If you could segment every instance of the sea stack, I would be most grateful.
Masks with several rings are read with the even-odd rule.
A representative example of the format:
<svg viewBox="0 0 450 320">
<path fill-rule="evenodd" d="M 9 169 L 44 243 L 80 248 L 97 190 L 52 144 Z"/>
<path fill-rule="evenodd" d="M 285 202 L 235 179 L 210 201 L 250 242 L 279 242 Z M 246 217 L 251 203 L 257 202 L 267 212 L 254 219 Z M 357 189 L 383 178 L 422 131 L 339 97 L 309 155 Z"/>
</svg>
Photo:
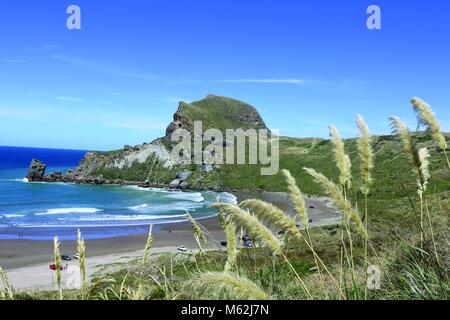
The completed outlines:
<svg viewBox="0 0 450 320">
<path fill-rule="evenodd" d="M 46 166 L 42 161 L 35 159 L 33 159 L 30 164 L 28 173 L 27 177 L 28 181 L 43 181 L 45 173 L 46 167 Z"/>
</svg>

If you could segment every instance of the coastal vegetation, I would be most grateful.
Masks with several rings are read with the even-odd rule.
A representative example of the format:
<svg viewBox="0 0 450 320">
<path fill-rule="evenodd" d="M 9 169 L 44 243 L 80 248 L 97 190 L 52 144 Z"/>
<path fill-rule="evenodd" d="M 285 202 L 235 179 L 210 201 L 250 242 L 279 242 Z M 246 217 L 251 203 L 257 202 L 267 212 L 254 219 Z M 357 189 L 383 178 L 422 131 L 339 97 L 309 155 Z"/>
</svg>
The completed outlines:
<svg viewBox="0 0 450 320">
<path fill-rule="evenodd" d="M 260 200 L 246 200 L 236 205 L 222 203 L 219 198 L 213 207 L 217 209 L 227 239 L 227 250 L 215 248 L 208 232 L 187 213 L 193 227 L 193 236 L 198 242 L 199 252 L 150 254 L 153 237 L 151 225 L 142 258 L 100 269 L 87 284 L 84 276 L 80 290 L 68 289 L 55 291 L 39 292 L 15 291 L 8 282 L 6 274 L 0 269 L 1 288 L 0 299 L 100 299 L 104 300 L 169 299 L 389 299 L 450 299 L 449 219 L 450 215 L 450 171 L 446 152 L 449 136 L 442 133 L 430 105 L 415 97 L 411 102 L 421 124 L 427 128 L 425 132 L 411 133 L 402 120 L 394 116 L 390 117 L 394 135 L 372 137 L 362 116 L 357 116 L 357 124 L 360 131 L 359 138 L 342 140 L 336 127 L 330 126 L 331 140 L 282 138 L 280 142 L 281 153 L 280 166 L 283 170 L 274 177 L 260 177 L 258 165 L 222 166 L 200 182 L 205 186 L 226 189 L 258 189 L 287 192 L 295 209 L 295 215 L 290 215 L 274 205 Z M 341 224 L 314 228 L 310 227 L 303 194 L 327 195 L 342 214 Z M 78 246 L 80 273 L 85 275 L 85 246 L 79 233 Z M 154 172 L 165 171 L 150 161 L 141 167 L 130 167 L 128 174 L 133 176 L 134 170 L 145 173 L 145 165 L 153 166 Z M 242 245 L 244 233 L 251 238 L 253 245 L 249 248 Z M 189 179 L 191 185 L 195 186 L 200 174 L 191 168 L 194 173 Z M 55 265 L 59 260 L 59 240 L 55 238 Z M 118 170 L 101 174 L 121 174 Z"/>
<path fill-rule="evenodd" d="M 186 180 L 192 189 L 243 190 L 287 191 L 287 187 L 282 172 L 272 176 L 264 176 L 260 175 L 262 164 L 222 164 L 206 174 L 200 165 L 187 165 L 169 169 L 163 166 L 163 162 L 154 156 L 150 156 L 143 162 L 134 162 L 128 167 L 101 167 L 92 172 L 92 176 L 100 176 L 105 179 L 141 182 L 146 181 L 168 185 L 177 171 L 187 170 L 194 173 Z M 233 99 L 211 95 L 202 100 L 188 104 L 181 101 L 172 123 L 167 128 L 167 134 L 180 127 L 192 131 L 194 121 L 201 121 L 203 129 L 217 128 L 221 130 L 228 128 L 268 128 L 254 107 Z M 296 138 L 281 136 L 279 140 L 280 168 L 289 170 L 304 193 L 322 196 L 324 192 L 302 168 L 311 167 L 334 181 L 339 179 L 340 173 L 338 167 L 329 163 L 335 153 L 334 139 L 329 140 L 318 138 Z M 416 182 L 410 171 L 407 154 L 401 151 L 403 147 L 401 141 L 394 135 L 371 136 L 370 143 L 373 154 L 372 184 L 368 198 L 389 200 L 403 198 L 408 191 L 414 190 Z M 438 124 L 433 118 L 428 106 L 416 98 L 412 101 L 414 110 L 428 122 L 418 119 L 426 130 L 411 133 L 411 139 L 418 148 L 426 148 L 430 154 L 429 169 L 434 192 L 442 192 L 448 190 L 450 178 L 448 167 L 446 148 L 450 137 L 449 133 L 442 133 Z M 359 138 L 342 139 L 342 146 L 352 165 L 353 184 L 348 191 L 358 198 L 365 198 L 361 187 L 364 173 L 361 168 L 365 160 L 359 156 Z M 169 150 L 172 146 L 168 135 L 158 140 Z M 121 151 L 117 150 L 100 155 L 118 155 Z M 421 105 L 420 109 L 415 105 Z"/>
</svg>

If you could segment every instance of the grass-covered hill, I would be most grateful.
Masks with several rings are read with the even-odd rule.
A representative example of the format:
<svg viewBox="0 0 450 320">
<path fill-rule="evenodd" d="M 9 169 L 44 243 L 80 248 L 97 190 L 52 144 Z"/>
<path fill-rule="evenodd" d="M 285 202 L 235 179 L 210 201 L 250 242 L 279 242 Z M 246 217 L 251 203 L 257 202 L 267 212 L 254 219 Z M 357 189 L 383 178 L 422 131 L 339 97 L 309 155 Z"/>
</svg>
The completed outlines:
<svg viewBox="0 0 450 320">
<path fill-rule="evenodd" d="M 204 131 L 210 128 L 215 128 L 225 132 L 226 129 L 240 128 L 245 129 L 253 128 L 256 129 L 263 129 L 267 127 L 255 107 L 243 102 L 234 99 L 212 95 L 208 95 L 206 98 L 192 103 L 180 102 L 178 110 L 174 115 L 174 121 L 167 127 L 166 136 L 170 135 L 174 129 L 180 128 L 184 128 L 192 132 L 194 121 L 202 121 L 202 126 Z"/>
<path fill-rule="evenodd" d="M 180 170 L 190 170 L 194 174 L 186 181 L 192 189 L 285 191 L 285 184 L 281 172 L 273 176 L 264 176 L 260 174 L 260 165 L 221 165 L 211 172 L 206 172 L 198 165 L 168 168 L 152 154 L 144 161 L 136 161 L 128 166 L 117 167 L 105 165 L 98 167 L 91 174 L 106 179 L 117 179 L 140 182 L 145 180 L 162 185 L 170 183 Z M 183 128 L 192 131 L 194 121 L 202 121 L 203 129 L 216 128 L 222 130 L 235 128 L 267 128 L 255 107 L 240 101 L 224 97 L 209 95 L 202 100 L 190 103 L 180 102 L 179 107 L 174 116 L 174 120 L 167 128 L 166 136 L 157 140 L 158 146 L 164 146 L 169 152 L 174 143 L 170 141 L 170 133 L 177 128 Z M 375 162 L 371 195 L 381 199 L 401 198 L 416 188 L 416 182 L 408 159 L 402 151 L 402 145 L 396 136 L 390 135 L 372 136 L 372 145 L 375 155 Z M 310 176 L 304 171 L 302 167 L 311 167 L 334 179 L 338 178 L 338 170 L 333 160 L 333 147 L 330 140 L 315 138 L 302 138 L 280 137 L 280 169 L 289 169 L 304 193 L 319 195 L 323 192 L 312 181 Z M 427 147 L 431 155 L 430 162 L 431 183 L 428 190 L 440 192 L 450 190 L 450 171 L 445 169 L 445 157 L 428 132 L 418 132 L 413 134 L 413 138 L 418 147 Z M 357 153 L 357 138 L 344 140 L 346 151 L 350 157 L 352 164 L 353 185 L 352 192 L 358 196 L 359 160 Z M 127 157 L 135 151 L 131 150 L 120 150 L 99 155 L 103 162 L 107 164 L 115 159 L 120 159 L 124 153 Z M 109 162 L 104 157 L 112 158 Z M 448 133 L 445 139 L 450 140 Z M 139 145 L 136 150 L 143 147 Z"/>
<path fill-rule="evenodd" d="M 307 193 L 320 195 L 321 191 L 312 181 L 310 176 L 304 172 L 303 167 L 311 167 L 336 181 L 338 176 L 338 170 L 333 160 L 333 147 L 330 140 L 306 138 L 300 138 L 280 137 L 280 169 L 288 169 L 296 179 L 302 190 Z M 411 174 L 412 169 L 408 159 L 403 153 L 401 144 L 395 136 L 387 135 L 373 137 L 372 145 L 375 156 L 372 193 L 382 198 L 398 198 L 404 196 L 407 190 L 416 189 L 415 177 Z M 216 182 L 223 188 L 234 189 L 257 189 L 275 191 L 285 191 L 284 177 L 280 173 L 274 176 L 260 176 L 259 165 L 224 165 L 214 172 L 204 181 L 205 185 Z M 421 132 L 413 135 L 414 139 L 420 147 L 428 147 L 431 153 L 430 164 L 432 180 L 430 189 L 437 191 L 450 190 L 450 171 L 445 168 L 445 157 L 438 149 L 429 134 Z M 355 181 L 353 188 L 356 193 L 359 189 L 358 180 L 360 171 L 356 139 L 346 139 L 345 148 L 351 159 L 353 176 Z M 448 134 L 446 140 L 450 140 Z"/>
</svg>

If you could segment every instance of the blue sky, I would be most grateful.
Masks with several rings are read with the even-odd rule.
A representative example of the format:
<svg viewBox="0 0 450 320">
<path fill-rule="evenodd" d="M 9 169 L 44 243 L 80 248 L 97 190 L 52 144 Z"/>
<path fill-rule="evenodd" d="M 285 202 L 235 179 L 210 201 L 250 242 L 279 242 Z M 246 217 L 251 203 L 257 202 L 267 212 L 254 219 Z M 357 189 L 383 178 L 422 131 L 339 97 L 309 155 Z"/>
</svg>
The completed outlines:
<svg viewBox="0 0 450 320">
<path fill-rule="evenodd" d="M 419 96 L 431 104 L 445 130 L 450 131 L 450 26 L 447 22 L 450 6 L 446 1 L 381 1 L 377 0 L 325 1 L 249 0 L 245 1 L 175 0 L 111 0 L 31 1 L 17 0 L 0 2 L 0 145 L 106 150 L 149 141 L 162 135 L 180 100 L 191 101 L 198 100 L 210 93 L 237 98 L 256 106 L 270 128 L 279 129 L 282 135 L 328 137 L 327 124 L 336 124 L 344 137 L 356 136 L 355 113 L 362 113 L 374 134 L 389 133 L 388 115 L 400 115 L 414 130 L 417 124 L 408 100 L 413 96 Z M 79 5 L 82 12 L 82 29 L 69 31 L 66 27 L 66 8 L 73 3 Z M 366 29 L 366 8 L 372 4 L 380 5 L 382 15 L 382 30 Z"/>
</svg>

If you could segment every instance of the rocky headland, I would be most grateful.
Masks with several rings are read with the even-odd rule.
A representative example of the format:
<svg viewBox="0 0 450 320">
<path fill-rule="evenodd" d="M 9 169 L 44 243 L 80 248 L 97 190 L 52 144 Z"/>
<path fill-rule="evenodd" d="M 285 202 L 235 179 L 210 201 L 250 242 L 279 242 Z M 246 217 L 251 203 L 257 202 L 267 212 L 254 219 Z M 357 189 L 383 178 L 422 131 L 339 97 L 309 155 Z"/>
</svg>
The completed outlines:
<svg viewBox="0 0 450 320">
<path fill-rule="evenodd" d="M 256 129 L 267 129 L 263 119 L 254 107 L 237 100 L 212 95 L 208 95 L 205 99 L 192 103 L 180 102 L 177 110 L 173 116 L 173 120 L 167 127 L 165 136 L 148 143 L 132 146 L 126 144 L 122 149 L 108 152 L 87 152 L 76 167 L 65 172 L 53 172 L 45 175 L 46 165 L 36 158 L 31 161 L 27 178 L 30 182 L 59 182 L 100 185 L 117 184 L 124 184 L 137 185 L 143 187 L 164 187 L 184 190 L 190 188 L 189 180 L 193 175 L 193 171 L 199 172 L 196 176 L 196 189 L 203 189 L 197 183 L 220 167 L 203 163 L 202 165 L 193 165 L 188 168 L 176 165 L 170 152 L 175 143 L 170 140 L 171 134 L 177 129 L 181 128 L 193 133 L 193 121 L 202 121 L 203 129 L 216 128 L 224 131 L 229 128 Z M 126 175 L 128 171 L 140 172 L 138 174 Z M 207 189 L 220 189 L 220 187 L 207 187 Z"/>
</svg>

